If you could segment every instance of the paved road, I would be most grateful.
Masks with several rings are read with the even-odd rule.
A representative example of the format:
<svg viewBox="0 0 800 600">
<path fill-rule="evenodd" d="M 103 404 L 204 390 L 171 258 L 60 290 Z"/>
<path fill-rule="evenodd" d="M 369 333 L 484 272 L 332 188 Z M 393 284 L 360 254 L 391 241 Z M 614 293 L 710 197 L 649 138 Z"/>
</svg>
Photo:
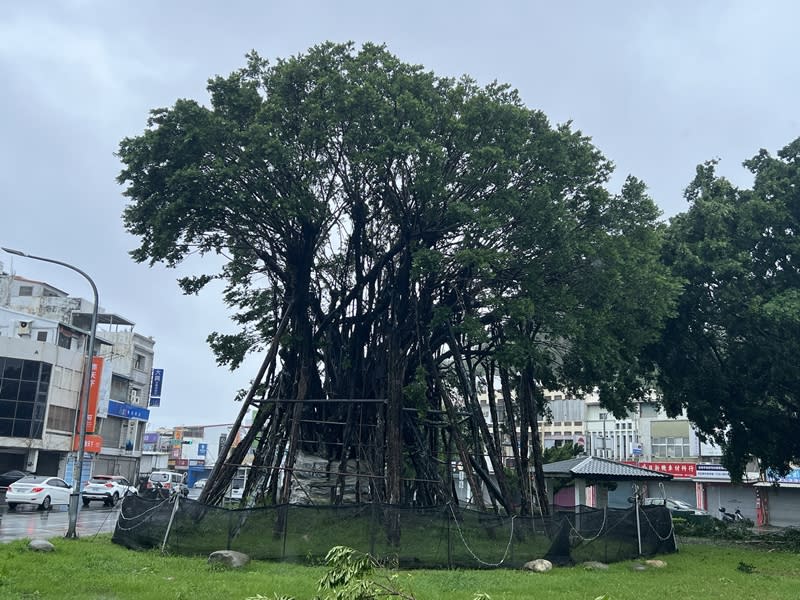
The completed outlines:
<svg viewBox="0 0 800 600">
<path fill-rule="evenodd" d="M 66 533 L 69 525 L 67 506 L 54 506 L 50 511 L 40 511 L 35 507 L 26 507 L 20 506 L 13 512 L 9 512 L 5 504 L 0 510 L 0 542 L 6 542 L 17 539 L 28 538 L 44 538 L 63 537 Z M 119 507 L 109 508 L 99 504 L 91 505 L 87 508 L 80 507 L 76 529 L 79 537 L 87 537 L 103 532 L 113 532 L 119 513 Z"/>
<path fill-rule="evenodd" d="M 50 511 L 40 511 L 34 506 L 19 506 L 11 513 L 5 503 L 4 493 L 0 493 L 0 543 L 18 539 L 25 539 L 62 537 L 66 534 L 69 523 L 67 506 L 54 506 Z M 79 537 L 87 537 L 102 533 L 113 533 L 118 518 L 121 504 L 114 508 L 106 507 L 98 502 L 92 502 L 89 507 L 80 507 L 76 529 Z M 198 496 L 201 490 L 190 490 L 189 498 Z"/>
</svg>

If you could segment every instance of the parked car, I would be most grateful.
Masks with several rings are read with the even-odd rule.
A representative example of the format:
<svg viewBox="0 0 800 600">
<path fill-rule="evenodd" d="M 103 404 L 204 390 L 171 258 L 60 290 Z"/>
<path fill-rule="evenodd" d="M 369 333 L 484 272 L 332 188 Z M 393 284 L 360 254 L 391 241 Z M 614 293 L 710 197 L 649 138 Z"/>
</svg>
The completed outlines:
<svg viewBox="0 0 800 600">
<path fill-rule="evenodd" d="M 170 492 L 175 491 L 187 496 L 189 491 L 187 486 L 184 481 L 186 477 L 182 474 L 174 471 L 154 471 L 149 476 L 147 484 L 147 489 L 151 491 L 158 491 L 159 488 Z"/>
<path fill-rule="evenodd" d="M 33 473 L 21 470 L 11 470 L 4 473 L 0 474 L 0 489 L 6 488 L 13 483 L 26 476 L 33 475 Z"/>
<path fill-rule="evenodd" d="M 96 475 L 89 480 L 81 493 L 82 502 L 85 507 L 89 506 L 91 501 L 101 501 L 107 506 L 115 506 L 120 499 L 128 495 L 137 495 L 137 488 L 131 484 L 125 477 L 113 475 Z"/>
<path fill-rule="evenodd" d="M 198 489 L 203 489 L 208 481 L 207 478 L 197 480 L 193 485 L 193 488 Z"/>
<path fill-rule="evenodd" d="M 59 478 L 50 476 L 31 475 L 21 478 L 9 486 L 6 493 L 6 502 L 10 511 L 14 511 L 19 504 L 27 504 L 38 505 L 40 510 L 49 510 L 52 505 L 69 504 L 69 497 L 73 490 L 65 481 Z"/>
<path fill-rule="evenodd" d="M 675 516 L 683 516 L 687 515 L 702 516 L 710 516 L 708 512 L 693 506 L 686 502 L 679 499 L 655 497 L 653 498 L 644 498 L 642 504 L 645 506 L 664 506 Z"/>
<path fill-rule="evenodd" d="M 230 501 L 238 502 L 242 500 L 246 481 L 245 477 L 239 476 L 237 475 L 232 481 L 226 496 Z"/>
</svg>

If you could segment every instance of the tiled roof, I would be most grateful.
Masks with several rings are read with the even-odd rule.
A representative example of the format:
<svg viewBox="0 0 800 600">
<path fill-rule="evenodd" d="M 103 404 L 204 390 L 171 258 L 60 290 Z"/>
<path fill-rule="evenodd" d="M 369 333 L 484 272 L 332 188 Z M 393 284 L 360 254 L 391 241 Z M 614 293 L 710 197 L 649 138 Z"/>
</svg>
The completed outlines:
<svg viewBox="0 0 800 600">
<path fill-rule="evenodd" d="M 592 479 L 623 480 L 666 480 L 673 479 L 672 475 L 619 462 L 613 460 L 596 457 L 578 457 L 576 458 L 543 465 L 545 475 Z"/>
</svg>

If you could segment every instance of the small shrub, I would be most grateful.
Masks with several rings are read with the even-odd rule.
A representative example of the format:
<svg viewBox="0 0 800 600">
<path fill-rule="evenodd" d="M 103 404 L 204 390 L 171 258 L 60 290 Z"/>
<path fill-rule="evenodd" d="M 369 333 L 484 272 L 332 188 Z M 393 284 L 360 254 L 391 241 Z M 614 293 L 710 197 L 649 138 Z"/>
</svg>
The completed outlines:
<svg viewBox="0 0 800 600">
<path fill-rule="evenodd" d="M 756 567 L 754 565 L 750 564 L 740 561 L 737 567 L 737 571 L 738 570 L 745 573 L 750 574 L 756 571 Z"/>
<path fill-rule="evenodd" d="M 397 585 L 397 575 L 388 571 L 385 565 L 370 555 L 345 546 L 335 546 L 327 553 L 326 560 L 329 569 L 320 580 L 317 591 L 326 595 L 317 598 L 328 600 L 375 600 L 386 597 L 396 597 L 408 600 L 416 600 L 414 596 L 400 589 Z"/>
</svg>

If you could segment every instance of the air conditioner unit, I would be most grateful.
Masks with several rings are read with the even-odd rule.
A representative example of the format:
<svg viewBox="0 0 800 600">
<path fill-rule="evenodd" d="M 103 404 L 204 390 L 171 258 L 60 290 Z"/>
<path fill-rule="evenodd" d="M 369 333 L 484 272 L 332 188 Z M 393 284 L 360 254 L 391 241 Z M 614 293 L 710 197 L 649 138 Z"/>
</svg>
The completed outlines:
<svg viewBox="0 0 800 600">
<path fill-rule="evenodd" d="M 17 321 L 16 335 L 30 335 L 32 330 L 32 321 Z"/>
</svg>

